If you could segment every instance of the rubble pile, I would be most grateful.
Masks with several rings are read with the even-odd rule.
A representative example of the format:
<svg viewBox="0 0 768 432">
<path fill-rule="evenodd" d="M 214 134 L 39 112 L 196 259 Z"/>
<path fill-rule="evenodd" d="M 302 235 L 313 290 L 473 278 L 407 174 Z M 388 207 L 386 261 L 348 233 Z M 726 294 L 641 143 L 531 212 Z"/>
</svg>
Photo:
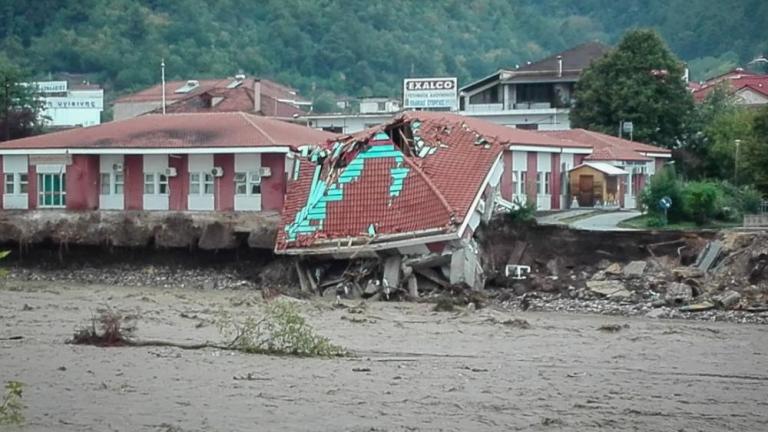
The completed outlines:
<svg viewBox="0 0 768 432">
<path fill-rule="evenodd" d="M 485 296 L 482 291 L 473 290 L 466 284 L 451 284 L 449 280 L 450 268 L 453 260 L 451 255 L 431 253 L 426 255 L 413 257 L 404 257 L 397 255 L 381 258 L 319 261 L 320 262 L 296 261 L 296 274 L 303 293 L 320 295 L 326 298 L 365 299 L 370 301 L 391 300 L 428 301 L 448 298 L 457 305 L 465 305 L 473 303 L 478 307 L 482 306 Z"/>
<path fill-rule="evenodd" d="M 527 279 L 508 279 L 505 284 L 497 289 L 496 300 L 509 308 L 554 311 L 572 311 L 628 315 L 644 315 L 655 318 L 684 318 L 762 323 L 768 323 L 768 233 L 744 232 L 727 232 L 701 247 L 690 265 L 684 265 L 687 255 L 683 249 L 692 247 L 689 243 L 681 242 L 677 254 L 657 257 L 653 255 L 644 260 L 635 260 L 623 263 L 602 259 L 595 267 L 585 266 L 566 267 L 562 265 L 563 258 L 553 258 L 538 272 L 532 272 Z"/>
</svg>

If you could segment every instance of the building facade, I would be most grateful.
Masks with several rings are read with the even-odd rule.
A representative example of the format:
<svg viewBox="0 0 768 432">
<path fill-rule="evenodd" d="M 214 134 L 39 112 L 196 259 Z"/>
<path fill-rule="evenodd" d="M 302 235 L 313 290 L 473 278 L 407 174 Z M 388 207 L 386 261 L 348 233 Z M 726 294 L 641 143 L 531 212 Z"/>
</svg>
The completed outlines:
<svg viewBox="0 0 768 432">
<path fill-rule="evenodd" d="M 47 126 L 56 127 L 86 127 L 100 124 L 104 101 L 104 92 L 99 86 L 85 83 L 72 83 L 65 80 L 59 81 L 42 81 L 32 82 L 27 84 L 36 89 L 43 103 L 42 115 Z"/>
<path fill-rule="evenodd" d="M 192 114 L 150 115 L 83 129 L 76 129 L 0 143 L 0 179 L 0 208 L 7 210 L 48 209 L 71 210 L 220 211 L 278 211 L 282 208 L 286 185 L 286 174 L 292 162 L 291 153 L 297 146 L 329 139 L 332 135 L 304 127 L 242 113 Z"/>
<path fill-rule="evenodd" d="M 460 88 L 460 114 L 484 119 L 492 122 L 525 129 L 544 130 L 561 130 L 570 128 L 569 112 L 574 102 L 573 93 L 574 87 L 584 69 L 593 61 L 603 56 L 609 48 L 601 43 L 592 42 L 583 44 L 533 63 L 507 69 L 502 69 L 482 79 Z"/>
</svg>

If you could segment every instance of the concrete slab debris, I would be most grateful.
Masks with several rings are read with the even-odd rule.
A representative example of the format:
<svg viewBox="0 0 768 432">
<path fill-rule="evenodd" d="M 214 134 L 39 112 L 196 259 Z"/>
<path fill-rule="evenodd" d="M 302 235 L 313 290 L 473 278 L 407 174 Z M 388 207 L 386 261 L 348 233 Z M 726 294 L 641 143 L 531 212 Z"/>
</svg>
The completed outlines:
<svg viewBox="0 0 768 432">
<path fill-rule="evenodd" d="M 696 265 L 699 269 L 705 272 L 710 270 L 719 257 L 723 247 L 722 243 L 719 241 L 713 241 L 708 244 L 699 256 Z"/>
<path fill-rule="evenodd" d="M 683 283 L 676 283 L 676 282 L 668 285 L 666 294 L 665 299 L 669 305 L 684 305 L 689 303 L 693 298 L 693 292 L 691 286 Z"/>
<path fill-rule="evenodd" d="M 638 278 L 642 276 L 647 266 L 647 261 L 633 261 L 623 267 L 623 276 L 626 278 Z"/>
<path fill-rule="evenodd" d="M 607 280 L 605 281 L 587 281 L 586 284 L 588 289 L 593 292 L 605 297 L 615 299 L 624 299 L 630 297 L 632 293 L 627 290 L 622 282 L 614 280 Z"/>
</svg>

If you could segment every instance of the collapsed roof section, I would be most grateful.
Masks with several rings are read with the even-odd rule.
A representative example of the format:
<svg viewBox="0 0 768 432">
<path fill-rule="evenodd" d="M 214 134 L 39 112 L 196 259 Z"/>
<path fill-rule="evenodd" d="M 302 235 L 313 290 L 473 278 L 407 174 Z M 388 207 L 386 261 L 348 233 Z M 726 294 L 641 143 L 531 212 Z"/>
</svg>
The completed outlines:
<svg viewBox="0 0 768 432">
<path fill-rule="evenodd" d="M 473 124 L 465 117 L 447 113 L 409 112 L 387 124 L 313 148 L 304 148 L 294 168 L 294 180 L 289 186 L 276 247 L 278 253 L 309 253 L 330 254 L 361 250 L 377 250 L 460 239 L 465 232 L 468 220 L 490 182 L 497 184 L 501 174 L 500 157 L 505 145 L 511 144 L 508 132 L 530 134 L 533 140 L 542 139 L 535 134 L 505 128 L 499 129 L 489 123 Z M 507 136 L 493 135 L 500 130 Z"/>
</svg>

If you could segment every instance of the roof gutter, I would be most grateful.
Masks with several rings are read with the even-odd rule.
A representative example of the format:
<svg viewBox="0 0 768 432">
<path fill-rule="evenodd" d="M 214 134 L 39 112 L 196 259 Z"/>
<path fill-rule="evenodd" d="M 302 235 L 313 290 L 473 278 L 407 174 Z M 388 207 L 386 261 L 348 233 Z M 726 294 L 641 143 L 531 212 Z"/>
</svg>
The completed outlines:
<svg viewBox="0 0 768 432">
<path fill-rule="evenodd" d="M 431 235 L 399 240 L 386 240 L 375 243 L 364 243 L 356 245 L 343 245 L 344 241 L 348 243 L 358 238 L 350 238 L 325 241 L 331 244 L 323 247 L 301 248 L 291 248 L 282 250 L 276 249 L 274 253 L 285 255 L 326 255 L 343 253 L 372 252 L 437 242 L 456 240 L 460 238 L 457 231 L 451 233 L 436 235 Z M 442 229 L 435 229 L 435 231 L 442 231 Z"/>
</svg>

